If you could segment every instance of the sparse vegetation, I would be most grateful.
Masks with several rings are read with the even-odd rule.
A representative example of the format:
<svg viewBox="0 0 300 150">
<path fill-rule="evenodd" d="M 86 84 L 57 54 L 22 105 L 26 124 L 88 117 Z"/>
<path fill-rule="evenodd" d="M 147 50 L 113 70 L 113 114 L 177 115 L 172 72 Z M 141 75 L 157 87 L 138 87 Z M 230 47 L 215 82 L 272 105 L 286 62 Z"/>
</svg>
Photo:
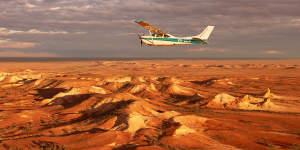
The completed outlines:
<svg viewBox="0 0 300 150">
<path fill-rule="evenodd" d="M 13 147 L 9 147 L 8 150 L 23 150 L 23 149 L 16 146 L 11 146 Z"/>
<path fill-rule="evenodd" d="M 298 135 L 300 138 L 300 130 L 295 130 L 297 131 L 289 131 L 286 133 Z"/>
<path fill-rule="evenodd" d="M 293 150 L 300 150 L 300 145 L 293 145 L 288 149 Z"/>
<path fill-rule="evenodd" d="M 64 147 L 66 146 L 55 144 L 57 143 L 46 141 L 33 141 L 34 144 L 38 146 L 36 147 L 41 150 L 68 150 L 68 148 Z"/>
<path fill-rule="evenodd" d="M 253 122 L 252 121 L 240 120 L 239 121 L 239 122 L 247 124 L 252 124 Z"/>
<path fill-rule="evenodd" d="M 264 138 L 261 139 L 255 143 L 263 145 L 270 148 L 271 150 L 275 150 L 275 146 Z"/>
<path fill-rule="evenodd" d="M 19 127 L 20 130 L 23 130 L 24 135 L 25 134 L 29 134 L 32 130 L 32 125 L 30 124 L 28 125 Z"/>
</svg>

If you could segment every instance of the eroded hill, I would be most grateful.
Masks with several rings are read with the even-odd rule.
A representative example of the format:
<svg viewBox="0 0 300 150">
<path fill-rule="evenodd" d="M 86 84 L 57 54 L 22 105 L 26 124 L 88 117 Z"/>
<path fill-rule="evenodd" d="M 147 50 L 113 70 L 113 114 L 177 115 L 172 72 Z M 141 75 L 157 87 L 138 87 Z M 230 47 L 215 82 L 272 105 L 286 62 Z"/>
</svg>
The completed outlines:
<svg viewBox="0 0 300 150">
<path fill-rule="evenodd" d="M 68 63 L 64 64 L 48 63 L 18 64 L 10 68 L 9 65 L 3 68 L 0 74 L 0 145 L 2 149 L 143 149 L 168 149 L 172 150 L 193 149 L 288 149 L 299 148 L 300 143 L 299 136 L 300 88 L 299 80 L 300 70 L 297 64 L 263 64 L 259 63 L 249 64 L 205 64 L 200 62 L 170 61 L 155 63 L 155 61 L 108 61 L 104 62 L 98 62 Z"/>
</svg>

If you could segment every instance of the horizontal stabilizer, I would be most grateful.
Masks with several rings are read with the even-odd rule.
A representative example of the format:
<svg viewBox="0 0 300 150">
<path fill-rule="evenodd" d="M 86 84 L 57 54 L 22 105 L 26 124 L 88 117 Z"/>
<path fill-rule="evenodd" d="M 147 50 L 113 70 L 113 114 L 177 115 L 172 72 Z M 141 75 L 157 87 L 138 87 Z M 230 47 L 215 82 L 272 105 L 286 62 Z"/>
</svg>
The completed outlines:
<svg viewBox="0 0 300 150">
<path fill-rule="evenodd" d="M 192 37 L 194 41 L 200 41 L 204 43 L 202 44 L 208 44 L 207 41 L 206 41 L 194 36 L 195 37 Z"/>
</svg>

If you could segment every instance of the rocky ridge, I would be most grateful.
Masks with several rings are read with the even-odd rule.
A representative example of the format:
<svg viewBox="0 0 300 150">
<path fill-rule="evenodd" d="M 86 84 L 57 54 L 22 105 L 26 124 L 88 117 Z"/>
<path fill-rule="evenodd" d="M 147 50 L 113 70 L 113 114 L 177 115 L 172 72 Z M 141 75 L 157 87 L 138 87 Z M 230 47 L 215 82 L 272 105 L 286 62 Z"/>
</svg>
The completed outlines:
<svg viewBox="0 0 300 150">
<path fill-rule="evenodd" d="M 198 115 L 185 114 L 178 107 L 188 107 L 200 109 L 261 110 L 279 112 L 286 109 L 275 104 L 271 99 L 277 96 L 268 89 L 264 95 L 258 96 L 245 95 L 241 96 L 234 96 L 224 93 L 209 94 L 201 89 L 210 86 L 226 85 L 235 86 L 229 79 L 211 79 L 199 81 L 188 81 L 166 76 L 159 77 L 155 76 L 123 76 L 88 78 L 78 77 L 69 77 L 63 74 L 48 74 L 27 70 L 23 72 L 0 72 L 0 86 L 2 91 L 23 91 L 15 94 L 23 99 L 13 99 L 1 104 L 0 121 L 1 121 L 0 140 L 4 142 L 3 147 L 13 148 L 12 141 L 17 140 L 22 141 L 18 147 L 24 148 L 29 147 L 40 148 L 47 144 L 51 146 L 64 147 L 56 142 L 49 143 L 36 139 L 57 139 L 62 140 L 72 149 L 84 149 L 96 147 L 103 149 L 127 149 L 131 148 L 168 149 L 238 149 L 240 148 L 219 141 L 205 134 L 212 124 L 223 124 L 218 120 Z M 89 136 L 91 143 L 96 141 L 97 145 L 75 145 L 76 140 L 80 140 L 82 135 Z M 3 96 L 2 100 L 9 98 L 9 94 Z M 98 141 L 104 137 L 109 137 L 105 140 Z"/>
</svg>

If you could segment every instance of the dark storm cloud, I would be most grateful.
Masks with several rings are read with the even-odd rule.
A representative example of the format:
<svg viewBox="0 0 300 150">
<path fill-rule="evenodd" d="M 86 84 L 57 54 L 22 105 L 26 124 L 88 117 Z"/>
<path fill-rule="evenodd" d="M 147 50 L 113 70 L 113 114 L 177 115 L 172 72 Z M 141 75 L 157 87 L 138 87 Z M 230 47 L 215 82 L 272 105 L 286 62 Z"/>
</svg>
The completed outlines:
<svg viewBox="0 0 300 150">
<path fill-rule="evenodd" d="M 299 46 L 300 24 L 300 5 L 299 0 L 226 0 L 222 1 L 218 0 L 126 0 L 47 0 L 0 0 L 0 28 L 15 31 L 28 31 L 32 30 L 41 31 L 45 33 L 52 32 L 66 32 L 72 34 L 0 34 L 0 39 L 19 42 L 35 43 L 35 47 L 16 49 L 19 51 L 29 51 L 32 53 L 47 53 L 64 56 L 136 56 L 141 57 L 145 56 L 180 57 L 216 57 L 221 56 L 244 57 L 269 56 L 275 53 L 262 53 L 268 51 L 278 51 L 277 55 L 288 57 L 295 57 Z M 136 18 L 148 21 L 153 24 L 158 26 L 165 31 L 178 36 L 185 36 L 197 34 L 203 30 L 206 25 L 216 25 L 216 29 L 213 33 L 208 45 L 202 46 L 167 47 L 159 48 L 153 47 L 141 48 L 136 35 L 141 32 L 146 34 L 145 30 L 140 27 L 133 22 Z M 205 51 L 192 51 L 189 49 L 203 49 L 199 47 L 204 47 Z M 9 51 L 8 49 L 0 48 L 0 51 Z"/>
</svg>

